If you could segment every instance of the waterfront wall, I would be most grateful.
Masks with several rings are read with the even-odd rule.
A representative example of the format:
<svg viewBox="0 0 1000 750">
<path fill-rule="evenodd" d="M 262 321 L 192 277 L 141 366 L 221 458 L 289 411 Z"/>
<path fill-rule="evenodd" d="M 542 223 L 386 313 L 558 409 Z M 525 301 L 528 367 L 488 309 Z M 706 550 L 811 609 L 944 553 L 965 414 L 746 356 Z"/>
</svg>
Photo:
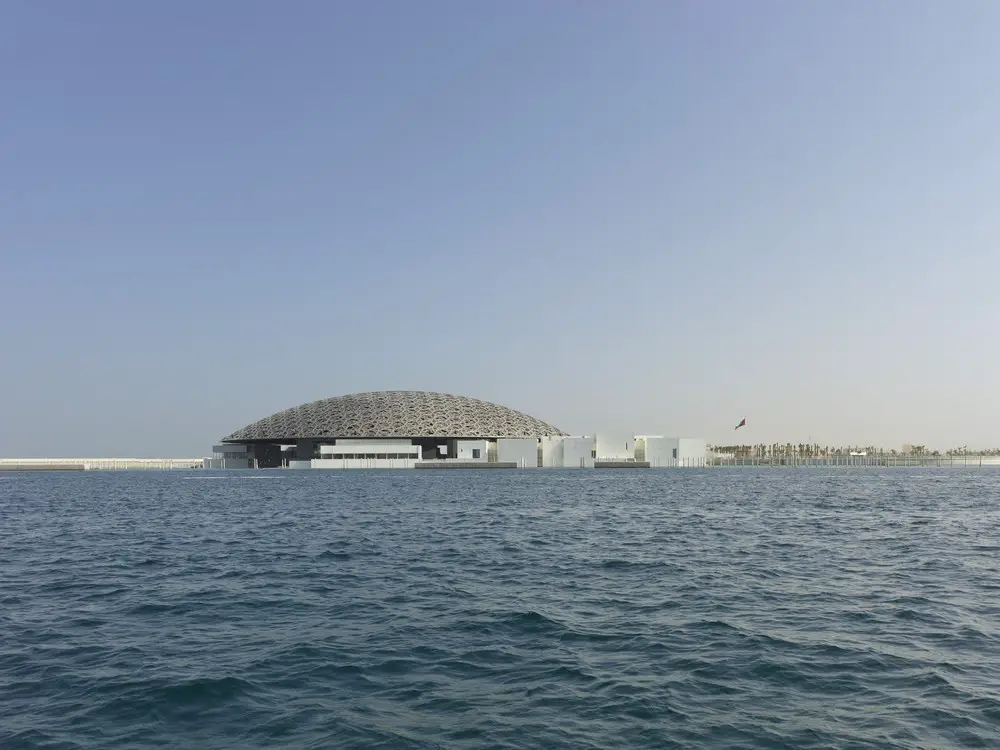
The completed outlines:
<svg viewBox="0 0 1000 750">
<path fill-rule="evenodd" d="M 161 470 L 203 468 L 203 458 L 182 459 L 166 458 L 18 458 L 16 459 L 0 459 L 0 471 L 39 471 L 98 470 Z"/>
</svg>

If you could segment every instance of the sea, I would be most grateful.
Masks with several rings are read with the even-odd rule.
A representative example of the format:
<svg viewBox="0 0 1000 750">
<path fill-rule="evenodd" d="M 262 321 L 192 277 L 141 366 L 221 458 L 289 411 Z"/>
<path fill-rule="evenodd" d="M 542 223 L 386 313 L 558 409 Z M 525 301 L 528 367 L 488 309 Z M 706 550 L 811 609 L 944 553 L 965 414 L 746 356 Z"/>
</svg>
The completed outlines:
<svg viewBox="0 0 1000 750">
<path fill-rule="evenodd" d="M 1000 469 L 763 469 L 660 470 L 6 472 L 0 476 L 0 749 L 132 748 L 574 748 L 845 748 L 1000 748 Z"/>
</svg>

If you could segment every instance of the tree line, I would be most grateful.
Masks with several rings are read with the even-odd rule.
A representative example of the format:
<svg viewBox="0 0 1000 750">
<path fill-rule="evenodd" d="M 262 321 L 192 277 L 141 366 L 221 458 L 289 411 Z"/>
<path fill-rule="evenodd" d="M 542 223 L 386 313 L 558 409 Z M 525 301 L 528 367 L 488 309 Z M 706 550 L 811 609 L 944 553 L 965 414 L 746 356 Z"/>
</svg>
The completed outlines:
<svg viewBox="0 0 1000 750">
<path fill-rule="evenodd" d="M 949 449 L 943 452 L 929 449 L 926 445 L 913 445 L 907 453 L 894 449 L 887 450 L 881 447 L 852 445 L 846 446 L 822 446 L 818 444 L 794 443 L 781 443 L 762 444 L 710 445 L 709 449 L 720 454 L 731 455 L 737 458 L 824 458 L 864 453 L 870 456 L 888 456 L 892 457 L 905 455 L 938 457 L 943 456 L 993 456 L 1000 455 L 1000 448 L 977 450 L 971 450 L 966 446 Z"/>
</svg>

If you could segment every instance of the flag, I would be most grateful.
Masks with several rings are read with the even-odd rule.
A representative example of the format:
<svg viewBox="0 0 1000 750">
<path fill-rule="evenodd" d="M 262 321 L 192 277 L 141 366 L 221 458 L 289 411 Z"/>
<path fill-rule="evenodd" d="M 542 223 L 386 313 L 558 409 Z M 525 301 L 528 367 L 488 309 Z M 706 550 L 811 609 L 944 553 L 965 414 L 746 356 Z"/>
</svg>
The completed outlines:
<svg viewBox="0 0 1000 750">
<path fill-rule="evenodd" d="M 746 426 L 746 418 L 743 418 L 736 427 L 735 429 L 737 430 L 742 427 Z"/>
</svg>

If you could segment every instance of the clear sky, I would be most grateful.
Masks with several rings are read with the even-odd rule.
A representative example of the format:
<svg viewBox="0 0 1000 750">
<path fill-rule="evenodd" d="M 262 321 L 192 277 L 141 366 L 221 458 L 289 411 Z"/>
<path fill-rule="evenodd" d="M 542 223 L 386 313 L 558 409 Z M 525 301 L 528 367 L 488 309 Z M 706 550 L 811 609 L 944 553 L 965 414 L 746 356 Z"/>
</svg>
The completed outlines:
<svg viewBox="0 0 1000 750">
<path fill-rule="evenodd" d="M 729 440 L 740 417 L 749 419 L 742 441 L 1000 446 L 1000 45 L 1000 3 L 990 0 L 645 1 L 363 2 L 225 0 L 148 3 L 13 0 L 0 5 L 0 456 L 204 455 L 218 438 L 273 411 L 317 398 L 364 390 L 438 390 L 498 401 L 580 434 L 604 428 Z"/>
</svg>

